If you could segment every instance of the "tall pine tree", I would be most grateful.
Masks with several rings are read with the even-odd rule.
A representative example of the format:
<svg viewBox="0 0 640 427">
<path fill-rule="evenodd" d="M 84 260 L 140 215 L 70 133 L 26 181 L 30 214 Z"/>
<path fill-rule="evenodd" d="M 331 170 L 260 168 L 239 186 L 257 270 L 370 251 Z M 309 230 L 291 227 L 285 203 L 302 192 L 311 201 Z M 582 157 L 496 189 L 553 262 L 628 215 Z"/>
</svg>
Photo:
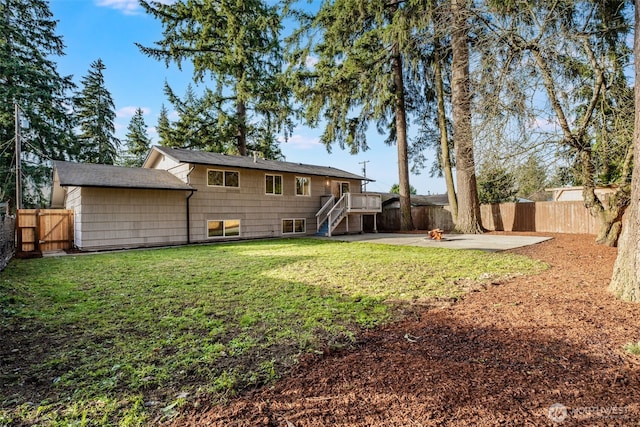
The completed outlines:
<svg viewBox="0 0 640 427">
<path fill-rule="evenodd" d="M 23 127 L 22 132 L 22 169 L 23 203 L 25 207 L 42 206 L 46 204 L 48 195 L 43 191 L 50 182 L 50 159 L 74 159 L 76 154 L 76 148 L 73 143 L 72 125 L 66 111 L 70 93 L 75 88 L 70 76 L 59 76 L 54 58 L 64 55 L 63 38 L 56 33 L 56 23 L 45 0 L 0 0 L 0 200 L 15 199 L 15 171 L 16 161 L 12 147 L 14 135 L 14 102 L 20 106 Z"/>
<path fill-rule="evenodd" d="M 419 105 L 421 79 L 408 81 L 416 76 L 409 67 L 413 59 L 411 55 L 417 51 L 408 23 L 411 10 L 404 2 L 386 1 L 335 0 L 324 2 L 316 15 L 308 18 L 300 30 L 292 39 L 292 78 L 297 98 L 304 106 L 304 117 L 310 126 L 324 125 L 321 141 L 329 148 L 336 143 L 342 148 L 349 147 L 351 154 L 368 149 L 367 132 L 370 125 L 375 125 L 379 133 L 386 134 L 386 143 L 397 145 L 401 223 L 401 230 L 413 229 L 411 214 L 407 130 L 408 118 Z M 309 58 L 317 58 L 310 66 Z"/>
<path fill-rule="evenodd" d="M 144 120 L 143 110 L 141 108 L 137 108 L 128 126 L 128 130 L 125 139 L 127 146 L 127 151 L 125 155 L 124 164 L 127 166 L 139 167 L 143 164 L 150 147 L 151 141 L 147 132 L 147 126 Z"/>
<path fill-rule="evenodd" d="M 172 127 L 171 122 L 168 117 L 168 111 L 164 103 L 161 107 L 159 114 L 157 126 L 156 128 L 159 139 L 160 145 L 165 146 L 172 146 L 173 136 L 173 131 Z"/>
<path fill-rule="evenodd" d="M 194 68 L 194 81 L 198 83 L 205 82 L 211 78 L 215 86 L 212 90 L 206 89 L 202 99 L 185 99 L 181 101 L 174 96 L 171 104 L 196 106 L 195 115 L 180 116 L 177 124 L 197 131 L 187 143 L 191 146 L 208 150 L 219 150 L 244 155 L 253 150 L 261 151 L 266 157 L 271 153 L 278 153 L 276 134 L 283 131 L 287 137 L 293 127 L 290 118 L 289 90 L 282 75 L 282 57 L 279 39 L 281 23 L 277 8 L 269 6 L 262 0 L 225 1 L 203 0 L 180 0 L 170 4 L 142 1 L 140 2 L 147 12 L 162 22 L 164 39 L 149 47 L 138 45 L 142 52 L 156 59 L 181 66 L 184 61 L 190 61 Z M 197 146 L 198 141 L 204 141 L 202 146 Z M 177 139 L 172 144 L 181 144 Z M 230 148 L 229 141 L 235 142 Z"/>
<path fill-rule="evenodd" d="M 80 144 L 80 160 L 91 163 L 112 164 L 116 163 L 120 142 L 115 136 L 115 127 L 114 120 L 116 116 L 114 103 L 110 93 L 106 87 L 103 72 L 106 68 L 101 59 L 92 62 L 88 74 L 81 81 L 83 87 L 75 99 L 75 118 L 77 122 L 78 133 L 77 137 Z"/>
<path fill-rule="evenodd" d="M 474 149 L 472 127 L 472 120 L 469 35 L 470 4 L 469 0 L 452 0 L 450 5 L 451 9 L 451 24 L 452 74 L 451 82 L 454 143 L 456 162 L 457 195 L 458 211 L 455 224 L 456 231 L 463 233 L 477 234 L 484 230 L 481 223 L 480 206 L 476 181 Z"/>
</svg>

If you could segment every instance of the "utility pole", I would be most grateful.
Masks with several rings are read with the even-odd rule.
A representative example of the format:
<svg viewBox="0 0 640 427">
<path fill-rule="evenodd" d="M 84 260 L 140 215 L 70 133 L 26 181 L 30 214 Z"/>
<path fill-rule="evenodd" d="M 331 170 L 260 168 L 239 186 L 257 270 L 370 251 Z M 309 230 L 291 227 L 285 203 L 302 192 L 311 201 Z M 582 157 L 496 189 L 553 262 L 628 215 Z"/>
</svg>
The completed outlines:
<svg viewBox="0 0 640 427">
<path fill-rule="evenodd" d="M 368 177 L 367 176 L 366 173 L 366 164 L 371 161 L 366 160 L 368 161 L 363 161 L 358 163 L 363 165 L 363 172 L 364 178 Z M 363 189 L 363 192 L 366 192 L 367 180 L 365 179 Z"/>
<path fill-rule="evenodd" d="M 21 133 L 20 129 L 21 125 L 20 120 L 20 109 L 17 103 L 15 103 L 15 144 L 16 178 L 16 209 L 22 209 L 22 198 L 21 173 L 22 175 L 21 166 Z"/>
</svg>

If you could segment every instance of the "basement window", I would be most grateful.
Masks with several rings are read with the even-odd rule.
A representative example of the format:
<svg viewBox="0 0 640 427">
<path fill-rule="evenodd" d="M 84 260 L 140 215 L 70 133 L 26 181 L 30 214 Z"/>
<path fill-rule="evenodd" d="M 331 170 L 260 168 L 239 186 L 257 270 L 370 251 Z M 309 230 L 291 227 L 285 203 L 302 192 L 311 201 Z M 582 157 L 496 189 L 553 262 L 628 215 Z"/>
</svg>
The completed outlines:
<svg viewBox="0 0 640 427">
<path fill-rule="evenodd" d="M 282 234 L 302 234 L 306 233 L 306 219 L 302 218 L 296 219 L 282 219 Z"/>
<path fill-rule="evenodd" d="M 235 237 L 240 236 L 240 220 L 208 220 L 207 223 L 207 233 L 208 238 L 231 237 Z"/>
</svg>

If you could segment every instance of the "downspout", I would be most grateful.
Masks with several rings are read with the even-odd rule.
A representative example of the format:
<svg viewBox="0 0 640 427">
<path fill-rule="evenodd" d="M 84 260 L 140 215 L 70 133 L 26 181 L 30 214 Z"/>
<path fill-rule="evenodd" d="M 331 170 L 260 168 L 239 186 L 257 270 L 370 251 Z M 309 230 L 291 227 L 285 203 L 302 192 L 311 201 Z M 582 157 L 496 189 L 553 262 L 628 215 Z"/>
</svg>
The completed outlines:
<svg viewBox="0 0 640 427">
<path fill-rule="evenodd" d="M 190 199 L 193 195 L 195 191 L 195 190 L 192 189 L 189 195 L 186 199 L 186 230 L 187 244 L 191 244 L 190 235 Z M 186 179 L 188 185 L 190 185 L 190 175 L 196 167 L 191 167 L 191 168 L 187 174 Z"/>
<path fill-rule="evenodd" d="M 186 226 L 187 240 L 187 244 L 191 244 L 190 237 L 190 204 L 189 202 L 195 191 L 196 190 L 191 190 L 191 191 L 189 195 L 186 199 Z"/>
</svg>

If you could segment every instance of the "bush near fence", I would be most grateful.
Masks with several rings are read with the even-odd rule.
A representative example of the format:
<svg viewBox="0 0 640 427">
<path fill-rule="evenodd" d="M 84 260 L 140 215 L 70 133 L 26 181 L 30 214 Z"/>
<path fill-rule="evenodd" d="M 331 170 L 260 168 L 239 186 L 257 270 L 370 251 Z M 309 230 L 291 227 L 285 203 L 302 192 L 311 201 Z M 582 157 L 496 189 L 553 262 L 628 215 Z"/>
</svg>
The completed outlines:
<svg viewBox="0 0 640 427">
<path fill-rule="evenodd" d="M 507 203 L 499 204 L 481 205 L 481 212 L 482 224 L 487 230 L 497 231 L 545 232 L 552 233 L 585 234 L 597 234 L 598 228 L 598 221 L 591 216 L 581 201 L 564 202 Z M 454 225 L 451 213 L 446 206 L 421 206 L 412 208 L 412 215 L 415 228 L 425 230 L 439 228 L 448 232 L 454 229 Z M 400 215 L 399 208 L 386 208 L 378 217 L 378 228 L 382 231 L 396 231 L 400 229 Z"/>
<path fill-rule="evenodd" d="M 4 215 L 0 216 L 1 235 L 0 248 L 0 271 L 2 271 L 7 265 L 15 253 L 15 217 Z"/>
</svg>

